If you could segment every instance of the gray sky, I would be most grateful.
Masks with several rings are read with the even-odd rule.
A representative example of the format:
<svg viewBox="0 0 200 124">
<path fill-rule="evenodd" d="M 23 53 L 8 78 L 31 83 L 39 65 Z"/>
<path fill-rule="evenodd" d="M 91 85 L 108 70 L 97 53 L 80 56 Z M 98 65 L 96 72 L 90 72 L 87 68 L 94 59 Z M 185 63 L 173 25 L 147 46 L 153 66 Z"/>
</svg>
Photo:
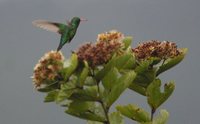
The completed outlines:
<svg viewBox="0 0 200 124">
<path fill-rule="evenodd" d="M 98 33 L 111 30 L 116 29 L 122 32 L 126 35 L 134 36 L 134 41 L 133 46 L 137 46 L 138 42 L 151 39 L 176 41 L 180 47 L 185 47 L 189 48 L 189 53 L 183 62 L 171 70 L 165 73 L 161 77 L 164 82 L 175 80 L 176 84 L 176 88 L 174 93 L 165 104 L 161 106 L 170 112 L 169 124 L 195 124 L 200 122 L 199 111 L 200 113 L 200 84 L 199 79 L 200 65 L 199 67 L 200 60 L 199 56 L 200 50 L 199 48 L 200 44 L 200 1 L 198 0 L 70 0 L 0 0 L 0 124 L 69 124 L 73 123 L 82 124 L 86 122 L 65 114 L 64 109 L 57 105 L 43 103 L 44 94 L 36 92 L 33 88 L 32 81 L 29 77 L 32 75 L 32 71 L 39 58 L 46 52 L 56 48 L 59 41 L 59 35 L 36 28 L 32 26 L 31 22 L 36 19 L 46 19 L 52 21 L 64 22 L 74 16 L 79 16 L 87 18 L 87 22 L 81 24 L 79 28 L 76 36 L 71 43 L 65 46 L 62 50 L 66 57 L 70 55 L 70 51 L 76 49 L 82 42 L 95 40 Z M 117 104 L 122 104 L 135 103 L 149 110 L 145 98 L 133 92 L 127 91 L 117 102 Z M 127 124 L 132 122 L 126 119 Z"/>
</svg>

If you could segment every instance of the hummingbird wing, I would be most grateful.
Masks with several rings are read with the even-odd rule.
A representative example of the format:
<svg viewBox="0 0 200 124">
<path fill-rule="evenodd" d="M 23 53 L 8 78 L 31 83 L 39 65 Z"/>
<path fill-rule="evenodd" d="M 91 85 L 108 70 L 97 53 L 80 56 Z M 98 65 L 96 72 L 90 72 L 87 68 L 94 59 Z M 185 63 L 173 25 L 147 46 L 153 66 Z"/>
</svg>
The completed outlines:
<svg viewBox="0 0 200 124">
<path fill-rule="evenodd" d="M 41 28 L 45 30 L 57 33 L 62 34 L 63 30 L 68 27 L 67 26 L 67 25 L 59 23 L 46 21 L 47 20 L 36 20 L 32 22 L 34 26 Z"/>
</svg>

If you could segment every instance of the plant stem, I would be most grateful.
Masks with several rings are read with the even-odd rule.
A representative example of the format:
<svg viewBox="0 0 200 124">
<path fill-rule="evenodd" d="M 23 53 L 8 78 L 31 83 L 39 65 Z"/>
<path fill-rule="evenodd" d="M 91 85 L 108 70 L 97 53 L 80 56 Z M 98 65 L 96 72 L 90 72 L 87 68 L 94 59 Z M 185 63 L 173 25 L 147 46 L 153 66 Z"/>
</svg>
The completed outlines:
<svg viewBox="0 0 200 124">
<path fill-rule="evenodd" d="M 97 88 L 99 95 L 100 98 L 98 102 L 100 103 L 104 111 L 105 116 L 106 118 L 106 122 L 105 120 L 104 124 L 110 124 L 109 119 L 108 113 L 109 109 L 109 107 L 106 107 L 104 103 L 103 102 L 103 101 L 100 96 L 100 91 L 99 82 L 97 82 Z"/>
<path fill-rule="evenodd" d="M 164 65 L 164 64 L 166 60 L 167 59 L 164 59 L 161 65 L 161 66 Z"/>
<path fill-rule="evenodd" d="M 156 110 L 153 108 L 151 110 L 151 121 L 153 121 L 153 117 Z"/>
<path fill-rule="evenodd" d="M 103 109 L 106 117 L 107 122 L 106 120 L 104 123 L 105 124 L 110 124 L 109 120 L 108 111 L 110 109 L 107 109 L 102 101 L 99 101 L 102 106 Z"/>
</svg>

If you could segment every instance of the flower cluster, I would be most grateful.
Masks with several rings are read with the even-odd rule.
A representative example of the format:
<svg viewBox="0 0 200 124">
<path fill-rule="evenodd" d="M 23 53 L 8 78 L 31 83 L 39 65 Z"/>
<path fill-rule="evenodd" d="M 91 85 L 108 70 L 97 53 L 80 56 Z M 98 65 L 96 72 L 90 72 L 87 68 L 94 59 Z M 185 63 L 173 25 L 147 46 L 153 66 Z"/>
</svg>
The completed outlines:
<svg viewBox="0 0 200 124">
<path fill-rule="evenodd" d="M 112 57 L 113 53 L 118 51 L 119 50 L 123 47 L 122 41 L 124 37 L 125 36 L 121 33 L 116 31 L 112 31 L 104 33 L 98 35 L 97 40 L 98 41 L 94 44 L 88 43 L 81 46 L 76 53 L 77 53 L 78 57 L 79 60 L 82 61 L 86 60 L 92 67 L 106 63 Z"/>
<path fill-rule="evenodd" d="M 123 40 L 124 39 L 124 35 L 120 32 L 119 32 L 116 30 L 111 30 L 111 31 L 99 34 L 98 33 L 97 42 L 102 42 L 100 41 L 107 42 L 116 42 L 114 41 L 118 42 Z"/>
<path fill-rule="evenodd" d="M 53 51 L 49 51 L 51 52 L 46 53 L 39 61 L 34 68 L 33 79 L 34 84 L 36 88 L 41 87 L 41 85 L 45 85 L 55 82 L 56 78 L 58 77 L 59 73 L 60 70 L 63 69 L 64 56 L 63 56 L 61 52 Z"/>
<path fill-rule="evenodd" d="M 151 40 L 152 41 L 148 41 L 144 43 L 139 44 L 136 48 L 132 49 L 132 50 L 134 53 L 137 59 L 141 60 L 150 58 L 151 57 L 157 57 L 163 59 L 172 58 L 179 55 L 181 52 L 178 48 L 177 50 L 177 46 L 174 42 L 164 41 Z"/>
</svg>

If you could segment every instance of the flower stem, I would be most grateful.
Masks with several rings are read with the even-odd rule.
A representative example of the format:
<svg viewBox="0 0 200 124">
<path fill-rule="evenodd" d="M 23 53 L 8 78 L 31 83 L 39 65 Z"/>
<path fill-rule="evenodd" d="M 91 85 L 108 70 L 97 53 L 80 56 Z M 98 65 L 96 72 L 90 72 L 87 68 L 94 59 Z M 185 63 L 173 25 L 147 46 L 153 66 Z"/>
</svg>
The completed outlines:
<svg viewBox="0 0 200 124">
<path fill-rule="evenodd" d="M 167 59 L 164 59 L 161 65 L 161 66 L 164 65 L 164 64 L 166 60 Z"/>
<path fill-rule="evenodd" d="M 101 105 L 104 111 L 105 116 L 106 118 L 106 122 L 105 120 L 104 124 L 110 124 L 109 119 L 108 113 L 109 111 L 109 107 L 106 107 L 105 104 L 104 105 L 102 98 L 101 100 L 101 96 L 98 102 L 101 104 Z M 97 82 L 97 87 L 99 95 L 100 97 L 100 91 L 99 82 Z"/>
<path fill-rule="evenodd" d="M 153 117 L 156 110 L 157 109 L 152 108 L 151 111 L 151 121 L 153 121 Z"/>
<path fill-rule="evenodd" d="M 109 120 L 108 111 L 110 109 L 107 109 L 102 101 L 99 101 L 102 106 L 103 109 L 105 114 L 106 120 L 104 123 L 105 124 L 110 124 Z"/>
</svg>

